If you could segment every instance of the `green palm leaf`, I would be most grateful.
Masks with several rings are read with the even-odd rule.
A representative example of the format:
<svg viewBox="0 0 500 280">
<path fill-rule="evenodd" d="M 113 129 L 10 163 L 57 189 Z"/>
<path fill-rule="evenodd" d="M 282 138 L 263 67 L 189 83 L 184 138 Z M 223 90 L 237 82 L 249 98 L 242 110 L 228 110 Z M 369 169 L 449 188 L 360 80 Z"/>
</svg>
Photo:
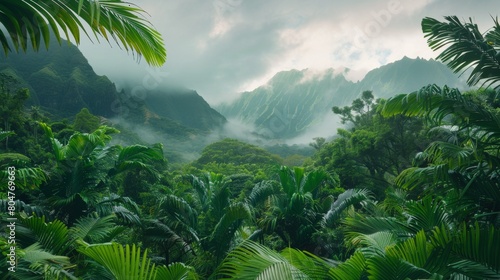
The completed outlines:
<svg viewBox="0 0 500 280">
<path fill-rule="evenodd" d="M 176 245 L 182 247 L 182 251 L 192 251 L 191 247 L 184 238 L 177 233 L 167 225 L 160 221 L 155 219 L 145 220 L 144 233 L 144 240 L 152 243 L 156 245 L 160 244 L 160 245 L 164 247 L 171 248 Z M 197 240 L 197 236 L 193 232 L 194 239 Z"/>
<path fill-rule="evenodd" d="M 349 189 L 342 193 L 338 197 L 332 204 L 329 211 L 324 215 L 323 219 L 323 223 L 327 226 L 331 227 L 338 221 L 341 216 L 342 212 L 349 207 L 363 202 L 368 202 L 372 200 L 373 196 L 369 190 L 363 189 Z"/>
<path fill-rule="evenodd" d="M 397 236 L 391 232 L 384 231 L 380 231 L 370 234 L 360 234 L 350 239 L 350 243 L 355 246 L 364 246 L 360 250 L 366 257 L 370 257 L 376 255 L 385 254 L 386 248 L 392 246 L 396 244 L 398 240 Z"/>
<path fill-rule="evenodd" d="M 448 228 L 443 226 L 435 229 L 432 234 L 431 241 L 434 247 L 446 250 L 451 250 L 448 260 L 448 266 L 455 274 L 464 275 L 473 279 L 498 279 L 500 276 L 500 258 L 498 252 L 500 252 L 500 231 L 493 227 L 481 227 L 477 222 L 473 227 L 467 227 L 464 223 L 460 228 L 458 233 L 454 232 Z"/>
<path fill-rule="evenodd" d="M 431 231 L 435 227 L 439 227 L 443 225 L 447 226 L 451 226 L 451 220 L 446 209 L 445 205 L 442 200 L 434 199 L 430 196 L 425 196 L 422 200 L 418 201 L 411 201 L 407 203 L 407 208 L 405 214 L 408 218 L 408 228 L 415 233 L 420 232 L 418 231 L 423 230 L 427 232 Z"/>
<path fill-rule="evenodd" d="M 70 279 L 74 280 L 78 279 L 71 271 L 74 265 L 70 263 L 70 257 L 51 254 L 47 251 L 43 250 L 39 243 L 34 243 L 23 250 L 23 254 L 17 269 L 21 271 L 20 275 L 17 275 L 19 271 L 16 271 L 16 275 L 24 279 L 29 279 L 33 275 L 41 275 L 45 279 Z M 25 262 L 29 264 L 29 268 L 25 268 L 30 272 L 23 276 L 24 264 Z"/>
<path fill-rule="evenodd" d="M 105 243 L 103 244 L 93 244 L 91 245 L 85 244 L 78 249 L 78 251 L 94 260 L 109 270 L 116 279 L 139 280 L 145 280 L 156 279 L 156 272 L 155 265 L 151 264 L 151 260 L 147 258 L 147 249 L 141 255 L 141 249 L 132 244 L 132 246 L 128 245 L 123 246 L 117 243 Z"/>
<path fill-rule="evenodd" d="M 330 181 L 335 183 L 332 177 L 323 169 L 316 169 L 306 174 L 300 183 L 300 190 L 303 194 L 304 193 L 310 192 L 311 193 L 319 187 L 322 183 L 326 181 Z"/>
<path fill-rule="evenodd" d="M 51 33 L 55 35 L 57 41 L 61 42 L 62 36 L 59 31 L 61 30 L 66 38 L 72 36 L 77 44 L 80 44 L 81 30 L 90 38 L 85 30 L 88 26 L 98 40 L 100 35 L 108 41 L 112 38 L 119 45 L 123 46 L 126 51 L 130 50 L 139 56 L 143 56 L 148 63 L 155 66 L 160 66 L 165 62 L 166 53 L 162 37 L 143 16 L 145 12 L 134 4 L 118 0 L 109 0 L 91 1 L 87 0 L 69 1 L 60 0 L 48 1 L 22 0 L 4 0 L 0 6 L 0 23 L 4 26 L 6 33 L 0 29 L 0 41 L 6 54 L 12 50 L 9 43 L 12 43 L 16 51 L 20 49 L 26 51 L 30 42 L 33 49 L 38 50 L 42 41 L 48 48 Z"/>
<path fill-rule="evenodd" d="M 475 85 L 481 81 L 488 86 L 500 82 L 500 57 L 498 54 L 499 41 L 497 39 L 500 35 L 500 27 L 497 20 L 494 20 L 495 26 L 484 37 L 479 30 L 477 25 L 471 21 L 463 23 L 455 16 L 445 16 L 446 22 L 441 22 L 432 18 L 424 18 L 422 21 L 422 29 L 427 39 L 428 44 L 434 51 L 446 47 L 437 58 L 445 62 L 452 69 L 456 72 L 463 72 L 472 67 L 473 69 L 467 81 L 469 85 Z M 496 87 L 500 86 L 498 83 Z"/>
<path fill-rule="evenodd" d="M 20 200 L 14 200 L 14 206 L 16 210 L 16 212 L 23 212 L 27 214 L 28 216 L 31 215 L 42 216 L 48 213 L 47 212 L 47 211 L 43 208 L 39 206 L 27 204 L 24 202 Z M 4 213 L 8 213 L 9 201 L 8 199 L 0 199 L 0 208 L 3 214 Z"/>
<path fill-rule="evenodd" d="M 330 278 L 336 280 L 355 280 L 364 279 L 363 277 L 366 273 L 366 259 L 364 255 L 360 252 L 355 252 L 348 260 L 343 263 L 339 264 L 337 267 L 330 270 L 329 273 Z"/>
<path fill-rule="evenodd" d="M 393 217 L 373 217 L 359 214 L 355 214 L 355 215 L 351 217 L 347 217 L 343 220 L 343 224 L 347 239 L 348 241 L 350 236 L 353 237 L 357 236 L 359 233 L 364 234 L 371 234 L 379 232 L 391 232 L 397 235 L 398 237 L 403 239 L 411 236 L 407 227 L 407 225 Z"/>
<path fill-rule="evenodd" d="M 112 171 L 112 175 L 116 175 L 129 170 L 137 169 L 146 171 L 153 176 L 157 178 L 159 177 L 158 173 L 152 165 L 155 162 L 160 162 L 164 160 L 162 144 L 158 144 L 151 147 L 140 145 L 133 145 L 122 148 L 120 148 L 120 152 L 116 161 L 115 167 Z"/>
<path fill-rule="evenodd" d="M 104 217 L 85 217 L 81 218 L 75 223 L 73 227 L 69 229 L 69 235 L 74 239 L 81 239 L 88 242 L 104 242 L 111 232 L 115 229 L 115 225 L 113 221 L 114 216 L 108 216 Z"/>
<path fill-rule="evenodd" d="M 186 224 L 191 227 L 195 227 L 198 222 L 198 214 L 196 210 L 187 202 L 182 198 L 178 197 L 174 195 L 164 195 L 160 200 L 158 207 L 159 211 L 156 215 L 160 216 L 167 215 L 173 220 L 178 220 Z"/>
<path fill-rule="evenodd" d="M 390 256 L 386 255 L 378 255 L 380 256 L 375 256 L 366 260 L 367 267 L 368 279 L 374 279 L 372 280 L 381 279 L 432 279 L 430 273 L 423 269 L 416 266 L 397 257 Z"/>
<path fill-rule="evenodd" d="M 254 186 L 249 196 L 248 195 L 248 200 L 252 206 L 255 206 L 265 201 L 271 196 L 278 192 L 275 186 L 274 181 L 261 181 Z"/>
<path fill-rule="evenodd" d="M 339 262 L 329 261 L 325 260 L 313 254 L 306 251 L 300 251 L 296 249 L 290 248 L 285 248 L 280 254 L 287 259 L 287 260 L 301 271 L 305 273 L 311 279 L 323 279 L 328 278 L 328 274 L 330 269 Z"/>
<path fill-rule="evenodd" d="M 45 217 L 37 217 L 33 216 L 22 220 L 21 223 L 16 229 L 20 237 L 25 240 L 27 244 L 39 243 L 46 251 L 56 254 L 62 253 L 71 244 L 68 244 L 68 227 L 62 222 L 58 220 L 50 222 L 45 222 Z"/>
<path fill-rule="evenodd" d="M 200 279 L 193 268 L 182 263 L 172 263 L 167 266 L 157 267 L 157 274 L 156 279 L 159 280 L 167 279 L 170 280 L 195 280 Z"/>
<path fill-rule="evenodd" d="M 238 247 L 230 252 L 219 268 L 217 274 L 222 277 L 228 277 L 232 279 L 267 279 L 271 280 L 280 279 L 310 279 L 306 274 L 293 265 L 282 255 L 262 245 L 247 240 Z"/>
</svg>

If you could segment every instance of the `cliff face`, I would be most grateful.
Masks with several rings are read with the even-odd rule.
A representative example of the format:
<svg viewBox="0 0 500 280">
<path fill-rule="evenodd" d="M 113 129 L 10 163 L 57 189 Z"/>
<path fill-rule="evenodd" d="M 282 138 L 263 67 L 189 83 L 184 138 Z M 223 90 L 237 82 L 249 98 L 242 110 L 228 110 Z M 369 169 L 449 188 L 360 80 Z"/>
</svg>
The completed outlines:
<svg viewBox="0 0 500 280">
<path fill-rule="evenodd" d="M 258 133 L 273 139 L 286 139 L 297 136 L 323 122 L 326 116 L 334 115 L 331 111 L 332 106 L 348 106 L 353 100 L 359 97 L 362 91 L 371 89 L 377 98 L 387 98 L 402 93 L 409 93 L 429 84 L 447 85 L 454 87 L 463 87 L 457 76 L 444 65 L 433 60 L 412 59 L 406 58 L 370 71 L 363 80 L 356 82 L 346 80 L 343 73 L 335 73 L 333 68 L 318 74 L 309 70 L 291 70 L 278 73 L 264 85 L 250 92 L 242 93 L 240 98 L 230 104 L 223 104 L 218 108 L 221 113 L 228 118 L 233 118 L 254 125 Z"/>
</svg>

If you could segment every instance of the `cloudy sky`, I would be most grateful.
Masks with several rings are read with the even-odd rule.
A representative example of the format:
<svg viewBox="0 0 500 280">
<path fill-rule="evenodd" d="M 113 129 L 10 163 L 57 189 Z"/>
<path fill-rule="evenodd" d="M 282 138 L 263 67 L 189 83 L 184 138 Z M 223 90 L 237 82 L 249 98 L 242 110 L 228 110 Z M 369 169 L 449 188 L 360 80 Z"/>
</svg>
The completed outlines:
<svg viewBox="0 0 500 280">
<path fill-rule="evenodd" d="M 499 16 L 500 4 L 498 0 L 469 1 L 463 0 L 358 0 L 344 1 L 322 0 L 173 0 L 166 1 L 153 0 L 132 1 L 148 12 L 147 18 L 164 37 L 168 57 L 165 65 L 158 69 L 150 68 L 143 62 L 137 63 L 133 56 L 113 45 L 82 42 L 81 49 L 98 74 L 106 75 L 120 86 L 125 81 L 140 83 L 148 76 L 170 83 L 178 83 L 195 90 L 213 105 L 236 98 L 239 92 L 253 89 L 263 84 L 277 72 L 292 69 L 323 69 L 327 68 L 342 69 L 346 67 L 351 69 L 348 79 L 358 80 L 369 70 L 400 59 L 404 56 L 431 58 L 437 56 L 427 46 L 420 27 L 421 18 L 428 16 L 441 19 L 446 15 L 456 15 L 465 20 L 471 16 L 483 32 L 494 24 L 491 16 Z"/>
</svg>

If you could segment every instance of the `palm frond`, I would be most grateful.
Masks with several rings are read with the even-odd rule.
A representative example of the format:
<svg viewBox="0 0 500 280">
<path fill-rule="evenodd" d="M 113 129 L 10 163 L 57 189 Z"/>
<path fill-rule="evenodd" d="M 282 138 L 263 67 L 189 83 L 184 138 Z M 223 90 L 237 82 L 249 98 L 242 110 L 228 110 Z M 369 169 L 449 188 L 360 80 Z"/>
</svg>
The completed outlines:
<svg viewBox="0 0 500 280">
<path fill-rule="evenodd" d="M 369 276 L 369 279 L 431 279 L 432 274 L 425 270 L 421 268 L 403 260 L 397 257 L 386 255 L 377 255 L 379 256 L 374 256 L 366 260 L 367 268 L 367 272 Z"/>
<path fill-rule="evenodd" d="M 368 202 L 374 198 L 371 192 L 365 189 L 349 189 L 344 192 L 338 196 L 338 197 L 332 204 L 329 211 L 324 215 L 323 220 L 324 225 L 330 227 L 334 225 L 334 223 L 338 221 L 341 216 L 342 212 L 349 207 L 363 202 Z"/>
<path fill-rule="evenodd" d="M 446 22 L 441 22 L 435 19 L 427 17 L 422 20 L 422 28 L 430 48 L 435 51 L 440 49 L 446 47 L 436 58 L 445 62 L 453 71 L 463 73 L 470 68 L 473 70 L 467 80 L 468 85 L 475 85 L 482 81 L 482 85 L 499 87 L 500 75 L 500 58 L 497 51 L 499 46 L 497 38 L 500 36 L 500 28 L 498 28 L 498 21 L 495 21 L 496 25 L 484 36 L 479 30 L 477 25 L 473 23 L 471 19 L 467 22 L 463 23 L 455 16 L 445 16 Z"/>
<path fill-rule="evenodd" d="M 230 252 L 217 271 L 218 276 L 236 279 L 308 279 L 307 275 L 293 265 L 284 257 L 280 254 L 260 244 L 249 241 L 246 241 L 238 247 Z"/>
<path fill-rule="evenodd" d="M 235 233 L 241 225 L 242 221 L 250 219 L 252 216 L 250 209 L 248 205 L 244 203 L 236 203 L 229 206 L 226 210 L 224 214 L 220 219 L 213 230 L 210 236 L 210 241 L 214 247 L 215 253 L 218 256 L 225 254 L 232 244 L 230 243 L 234 238 Z"/>
<path fill-rule="evenodd" d="M 29 265 L 29 270 L 34 274 L 38 274 L 43 275 L 44 279 L 59 279 L 64 280 L 68 279 L 75 280 L 79 278 L 75 277 L 71 271 L 74 265 L 70 261 L 69 257 L 65 256 L 56 255 L 52 254 L 47 251 L 43 250 L 39 243 L 34 243 L 28 247 L 23 249 L 23 255 L 20 261 L 19 266 L 23 266 L 26 261 Z"/>
<path fill-rule="evenodd" d="M 177 245 L 181 246 L 185 250 L 192 250 L 190 246 L 186 240 L 176 232 L 167 225 L 160 221 L 155 219 L 150 219 L 145 221 L 144 220 L 145 225 L 144 232 L 145 240 L 154 244 L 160 244 L 164 246 L 171 247 Z"/>
<path fill-rule="evenodd" d="M 20 237 L 25 239 L 30 244 L 37 242 L 47 251 L 55 254 L 62 253 L 69 246 L 68 241 L 68 228 L 64 223 L 58 220 L 55 220 L 51 222 L 45 222 L 45 217 L 37 217 L 33 216 L 25 219 L 22 219 L 20 225 L 16 228 Z"/>
<path fill-rule="evenodd" d="M 172 218 L 183 222 L 187 224 L 191 227 L 194 227 L 198 222 L 198 214 L 195 209 L 192 208 L 190 204 L 185 201 L 184 199 L 174 195 L 164 195 L 160 200 L 158 207 L 161 210 L 156 214 L 160 216 L 166 214 Z"/>
<path fill-rule="evenodd" d="M 115 225 L 113 221 L 114 216 L 98 217 L 94 217 L 90 216 L 81 218 L 75 223 L 73 227 L 69 229 L 69 235 L 74 239 L 81 239 L 88 242 L 97 243 L 107 241 L 105 240 L 113 230 Z"/>
<path fill-rule="evenodd" d="M 334 183 L 333 178 L 323 169 L 316 169 L 304 175 L 303 179 L 300 183 L 300 191 L 301 193 L 305 193 L 309 192 L 311 193 L 320 186 L 323 182 L 328 181 L 332 181 L 330 182 Z"/>
<path fill-rule="evenodd" d="M 425 196 L 422 200 L 418 201 L 411 201 L 407 203 L 407 208 L 405 214 L 408 218 L 408 228 L 415 233 L 420 232 L 418 231 L 423 230 L 427 232 L 431 231 L 435 227 L 439 227 L 443 225 L 450 226 L 451 221 L 447 210 L 445 205 L 442 200 L 434 199 L 430 196 Z"/>
<path fill-rule="evenodd" d="M 474 226 L 469 227 L 464 224 L 460 227 L 458 233 L 451 230 L 443 226 L 435 229 L 432 234 L 431 239 L 431 243 L 436 247 L 451 250 L 448 262 L 448 267 L 454 272 L 458 274 L 464 275 L 473 279 L 497 279 L 500 275 L 500 259 L 498 253 L 500 250 L 500 231 L 492 226 L 488 227 L 482 227 L 476 222 Z"/>
<path fill-rule="evenodd" d="M 27 204 L 24 202 L 20 200 L 14 200 L 14 206 L 16 210 L 16 212 L 23 212 L 30 216 L 30 215 L 43 216 L 49 212 L 44 209 L 44 208 L 40 206 Z M 0 208 L 2 213 L 8 213 L 9 201 L 8 199 L 0 199 Z"/>
<path fill-rule="evenodd" d="M 336 280 L 355 280 L 364 279 L 363 277 L 366 273 L 366 259 L 361 252 L 355 252 L 348 260 L 343 263 L 339 264 L 336 268 L 330 269 L 329 274 L 329 278 Z"/>
<path fill-rule="evenodd" d="M 145 280 L 156 279 L 156 271 L 155 266 L 147 256 L 147 249 L 141 255 L 141 249 L 135 245 L 123 245 L 116 243 L 112 243 L 94 244 L 90 245 L 83 243 L 83 245 L 77 249 L 78 251 L 94 260 L 109 270 L 116 279 L 138 279 Z"/>
<path fill-rule="evenodd" d="M 90 39 L 90 35 L 86 33 L 86 27 L 89 27 L 97 39 L 101 36 L 108 41 L 112 38 L 119 45 L 145 58 L 148 63 L 154 66 L 161 66 L 166 61 L 166 52 L 162 37 L 143 16 L 145 12 L 140 8 L 133 4 L 119 0 L 112 0 L 90 1 L 86 0 L 70 1 L 59 0 L 49 1 L 22 0 L 24 1 L 5 0 L 0 7 L 0 23 L 4 26 L 6 33 L 0 30 L 0 41 L 6 54 L 12 51 L 11 42 L 17 52 L 20 49 L 26 51 L 30 42 L 33 49 L 38 50 L 43 39 L 46 49 L 49 45 L 51 32 L 61 44 L 62 35 L 59 31 L 63 32 L 66 38 L 73 37 L 76 43 L 80 44 L 82 30 Z"/>
<path fill-rule="evenodd" d="M 377 255 L 383 254 L 386 252 L 386 248 L 393 246 L 397 243 L 398 239 L 394 233 L 386 231 L 380 231 L 370 234 L 359 234 L 354 237 L 350 238 L 350 243 L 354 246 L 362 246 L 359 250 L 361 252 L 368 258 Z"/>
<path fill-rule="evenodd" d="M 15 169 L 15 179 L 16 186 L 20 189 L 34 189 L 39 187 L 43 183 L 47 181 L 48 177 L 47 173 L 42 169 L 38 167 L 23 167 Z M 5 182 L 9 175 L 9 174 L 6 168 L 0 171 L 0 181 Z"/>
<path fill-rule="evenodd" d="M 342 224 L 344 229 L 345 239 L 348 244 L 353 244 L 353 241 L 361 235 L 369 236 L 381 232 L 388 232 L 394 235 L 397 240 L 404 240 L 412 236 L 411 232 L 408 228 L 406 224 L 400 221 L 393 217 L 373 217 L 357 214 L 352 217 L 348 217 L 344 219 Z"/>
<path fill-rule="evenodd" d="M 174 280 L 196 280 L 200 279 L 194 268 L 186 265 L 182 263 L 172 263 L 167 266 L 157 267 L 157 271 L 156 280 L 161 280 L 165 279 Z"/>
<path fill-rule="evenodd" d="M 248 195 L 248 200 L 252 206 L 256 206 L 258 204 L 263 202 L 268 199 L 268 197 L 272 195 L 277 192 L 274 182 L 275 181 L 261 181 L 254 186 L 249 196 Z"/>
<path fill-rule="evenodd" d="M 286 166 L 282 166 L 280 169 L 278 175 L 279 173 L 280 182 L 284 192 L 290 197 L 295 193 L 299 191 L 298 189 L 298 185 L 301 181 L 297 182 L 295 177 L 298 177 L 298 174 L 296 175 L 293 170 Z"/>
<path fill-rule="evenodd" d="M 286 248 L 280 253 L 284 257 L 292 264 L 305 274 L 311 279 L 324 279 L 328 277 L 329 272 L 334 266 L 337 262 L 329 262 L 313 254 L 306 251 L 301 251 L 296 249 L 290 248 Z"/>
</svg>

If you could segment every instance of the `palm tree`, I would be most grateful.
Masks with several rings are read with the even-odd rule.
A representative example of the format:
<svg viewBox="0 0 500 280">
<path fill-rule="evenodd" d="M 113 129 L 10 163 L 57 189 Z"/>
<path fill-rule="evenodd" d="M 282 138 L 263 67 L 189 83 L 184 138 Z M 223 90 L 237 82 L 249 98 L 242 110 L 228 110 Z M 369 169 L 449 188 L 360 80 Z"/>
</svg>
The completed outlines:
<svg viewBox="0 0 500 280">
<path fill-rule="evenodd" d="M 154 162 L 163 160 L 163 154 L 161 144 L 150 147 L 135 145 L 124 147 L 106 145 L 111 139 L 110 134 L 118 131 L 105 125 L 90 133 L 82 133 L 76 132 L 71 136 L 66 145 L 62 145 L 54 136 L 49 126 L 42 123 L 41 125 L 52 146 L 55 159 L 55 165 L 51 179 L 41 189 L 48 198 L 47 200 L 55 211 L 57 217 L 71 225 L 79 218 L 93 212 L 103 215 L 107 215 L 114 212 L 122 222 L 133 224 L 139 224 L 137 204 L 129 198 L 117 196 L 110 191 L 111 182 L 127 172 L 140 170 L 157 176 L 158 172 L 153 167 Z"/>
<path fill-rule="evenodd" d="M 335 184 L 330 175 L 322 169 L 316 169 L 308 173 L 306 173 L 304 168 L 296 167 L 292 169 L 283 165 L 279 171 L 279 180 L 278 185 L 271 181 L 266 181 L 256 185 L 249 196 L 249 201 L 254 207 L 264 202 L 268 206 L 261 218 L 258 219 L 257 223 L 262 233 L 278 235 L 284 243 L 294 248 L 306 249 L 313 251 L 315 245 L 312 239 L 312 234 L 320 227 L 320 223 L 324 214 L 328 211 L 332 197 L 325 198 L 326 203 L 320 203 L 317 199 L 317 195 L 321 187 L 329 183 Z"/>
<path fill-rule="evenodd" d="M 26 0 L 7 0 L 2 2 L 0 9 L 0 23 L 3 27 L 0 31 L 0 42 L 6 54 L 12 51 L 12 45 L 16 51 L 21 50 L 26 51 L 29 43 L 33 49 L 38 50 L 43 40 L 47 49 L 52 33 L 60 44 L 63 36 L 67 38 L 71 35 L 77 44 L 80 44 L 82 30 L 87 37 L 92 38 L 87 31 L 88 27 L 97 40 L 101 37 L 108 41 L 112 39 L 126 50 L 130 50 L 139 56 L 143 56 L 148 63 L 155 66 L 160 66 L 165 62 L 166 52 L 161 35 L 151 25 L 143 16 L 145 12 L 140 8 L 132 3 L 119 0 L 103 0 L 99 1 L 83 0 L 60 0 L 48 1 Z"/>
</svg>

